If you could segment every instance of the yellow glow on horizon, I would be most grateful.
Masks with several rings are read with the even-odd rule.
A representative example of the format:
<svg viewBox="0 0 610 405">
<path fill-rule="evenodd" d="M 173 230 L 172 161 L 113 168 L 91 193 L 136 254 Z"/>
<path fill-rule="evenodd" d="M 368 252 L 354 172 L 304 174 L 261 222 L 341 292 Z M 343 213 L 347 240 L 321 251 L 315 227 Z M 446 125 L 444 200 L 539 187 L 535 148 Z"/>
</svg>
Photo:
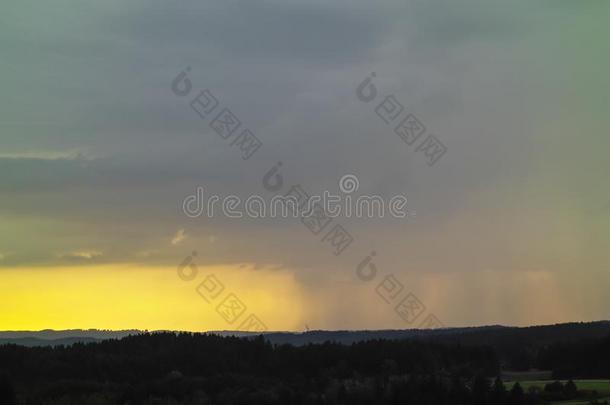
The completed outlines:
<svg viewBox="0 0 610 405">
<path fill-rule="evenodd" d="M 188 330 L 193 331 L 220 330 L 237 330 L 248 314 L 254 314 L 264 322 L 269 330 L 291 330 L 302 325 L 303 296 L 291 273 L 274 271 L 266 269 L 255 270 L 229 266 L 199 267 L 198 277 L 191 281 L 184 281 L 178 277 L 175 268 L 142 268 L 132 265 L 101 265 L 57 268 L 4 268 L 0 274 L 0 330 L 83 329 L 93 328 L 104 329 Z M 229 293 L 234 293 L 248 308 L 234 323 L 227 322 L 215 309 Z M 206 302 L 195 289 L 210 274 L 214 274 L 225 288 L 211 303 Z"/>
</svg>

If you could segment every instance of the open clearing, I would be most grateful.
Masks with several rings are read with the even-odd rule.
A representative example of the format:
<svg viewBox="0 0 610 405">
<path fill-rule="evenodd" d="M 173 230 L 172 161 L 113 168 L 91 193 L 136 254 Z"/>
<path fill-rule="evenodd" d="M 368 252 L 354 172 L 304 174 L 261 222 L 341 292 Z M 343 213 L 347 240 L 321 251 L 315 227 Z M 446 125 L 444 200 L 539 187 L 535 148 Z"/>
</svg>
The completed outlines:
<svg viewBox="0 0 610 405">
<path fill-rule="evenodd" d="M 573 380 L 579 390 L 596 391 L 601 398 L 598 399 L 602 400 L 608 400 L 610 403 L 610 380 Z M 543 390 L 545 385 L 551 383 L 556 380 L 535 380 L 531 381 L 519 381 L 525 392 L 530 387 L 538 387 Z M 591 400 L 587 400 L 577 399 L 579 400 L 559 401 L 553 404 L 570 405 L 587 405 Z M 506 389 L 509 390 L 513 387 L 515 381 L 505 382 Z M 564 383 L 568 380 L 558 380 Z"/>
</svg>

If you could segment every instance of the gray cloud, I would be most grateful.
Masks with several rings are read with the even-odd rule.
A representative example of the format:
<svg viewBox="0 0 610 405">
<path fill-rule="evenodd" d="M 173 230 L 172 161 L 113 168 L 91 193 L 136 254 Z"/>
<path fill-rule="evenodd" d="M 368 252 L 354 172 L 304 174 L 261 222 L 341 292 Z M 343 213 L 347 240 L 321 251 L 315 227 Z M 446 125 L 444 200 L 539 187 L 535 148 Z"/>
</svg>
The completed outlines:
<svg viewBox="0 0 610 405">
<path fill-rule="evenodd" d="M 7 57 L 0 64 L 9 97 L 0 103 L 0 126 L 3 152 L 0 156 L 0 214 L 21 231 L 22 242 L 0 237 L 0 252 L 9 252 L 0 265 L 79 262 L 57 252 L 103 251 L 96 263 L 135 262 L 147 265 L 173 265 L 187 252 L 197 248 L 202 264 L 247 263 L 291 269 L 305 286 L 332 280 L 352 282 L 351 271 L 362 255 L 377 248 L 380 266 L 408 277 L 535 264 L 549 267 L 565 260 L 532 258 L 526 253 L 531 243 L 562 246 L 566 241 L 540 235 L 576 231 L 558 200 L 578 201 L 547 173 L 560 168 L 558 155 L 548 156 L 548 149 L 568 154 L 573 141 L 555 135 L 571 121 L 560 113 L 565 110 L 600 133 L 607 128 L 601 107 L 582 100 L 604 100 L 597 91 L 573 105 L 568 101 L 573 93 L 557 84 L 571 81 L 572 69 L 586 71 L 583 61 L 562 62 L 566 52 L 548 40 L 566 41 L 557 25 L 569 14 L 578 21 L 597 11 L 566 3 L 515 3 L 435 0 L 407 2 L 309 2 L 277 1 L 149 2 L 78 4 L 64 0 L 47 13 L 29 2 L 11 6 L 0 19 Z M 180 202 L 200 184 L 212 193 L 245 195 L 262 192 L 261 176 L 280 159 L 287 184 L 301 184 L 312 193 L 337 189 L 337 180 L 347 172 L 359 175 L 362 192 L 386 196 L 405 192 L 418 218 L 408 222 L 342 220 L 357 237 L 354 256 L 336 259 L 299 222 L 218 218 L 190 220 L 179 213 Z M 188 107 L 189 98 L 176 98 L 169 89 L 173 77 L 189 64 L 195 90 L 208 88 L 264 142 L 264 147 L 250 161 L 244 161 Z M 432 169 L 376 116 L 373 103 L 391 93 L 450 148 L 446 156 Z M 357 101 L 355 87 L 374 70 L 380 98 L 370 105 Z M 88 158 L 31 158 L 71 150 L 87 150 Z M 167 239 L 183 228 L 190 237 L 174 247 Z M 579 135 L 603 148 L 604 140 L 585 130 Z M 40 232 L 35 222 L 22 222 L 29 216 L 45 223 Z M 593 185 L 581 182 L 582 194 L 592 193 Z M 561 220 L 544 214 L 551 208 Z M 539 52 L 546 54 L 544 60 L 535 61 Z M 577 31 L 585 40 L 590 34 Z"/>
</svg>

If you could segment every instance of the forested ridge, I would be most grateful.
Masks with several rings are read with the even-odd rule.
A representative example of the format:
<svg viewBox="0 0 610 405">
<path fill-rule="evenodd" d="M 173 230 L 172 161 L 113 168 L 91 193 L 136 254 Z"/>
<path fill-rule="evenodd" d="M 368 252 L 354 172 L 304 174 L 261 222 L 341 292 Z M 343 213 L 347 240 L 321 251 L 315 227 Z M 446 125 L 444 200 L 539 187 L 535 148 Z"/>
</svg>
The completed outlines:
<svg viewBox="0 0 610 405">
<path fill-rule="evenodd" d="M 297 346 L 271 343 L 264 337 L 225 337 L 209 334 L 161 332 L 147 333 L 94 343 L 78 343 L 66 346 L 27 347 L 11 344 L 0 346 L 0 399 L 2 404 L 203 404 L 515 404 L 541 404 L 551 397 L 550 392 L 528 392 L 517 385 L 507 389 L 498 377 L 510 363 L 519 363 L 521 342 L 516 341 L 513 350 L 504 341 L 501 352 L 491 344 L 465 344 L 459 341 L 414 338 L 397 340 L 377 339 L 348 344 L 330 342 Z M 553 371 L 555 378 L 610 378 L 610 337 L 543 344 L 528 357 L 529 366 Z M 577 396 L 576 388 L 564 384 L 550 388 L 555 396 Z"/>
</svg>

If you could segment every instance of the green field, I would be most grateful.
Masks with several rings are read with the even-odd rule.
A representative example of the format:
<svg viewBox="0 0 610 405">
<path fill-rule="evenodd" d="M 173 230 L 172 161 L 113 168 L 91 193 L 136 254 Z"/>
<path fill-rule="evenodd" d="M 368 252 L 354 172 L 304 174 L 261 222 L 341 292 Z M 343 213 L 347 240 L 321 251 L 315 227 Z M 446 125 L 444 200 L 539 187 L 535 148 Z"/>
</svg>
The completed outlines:
<svg viewBox="0 0 610 405">
<path fill-rule="evenodd" d="M 589 404 L 591 400 L 572 400 L 568 401 L 563 401 L 555 402 L 552 404 L 563 405 L 587 405 Z M 602 401 L 607 399 L 610 404 L 610 397 L 605 397 L 597 399 Z"/>
<path fill-rule="evenodd" d="M 596 391 L 600 397 L 601 400 L 608 400 L 610 403 L 610 380 L 573 380 L 579 390 Z M 545 385 L 554 381 L 555 380 L 547 380 L 543 381 L 518 381 L 527 393 L 528 388 L 535 386 L 543 390 Z M 589 400 L 571 400 L 567 401 L 554 402 L 555 404 L 568 405 L 585 405 L 589 403 Z M 505 382 L 506 390 L 510 390 L 513 386 L 515 382 Z M 564 383 L 568 380 L 559 380 Z"/>
</svg>

